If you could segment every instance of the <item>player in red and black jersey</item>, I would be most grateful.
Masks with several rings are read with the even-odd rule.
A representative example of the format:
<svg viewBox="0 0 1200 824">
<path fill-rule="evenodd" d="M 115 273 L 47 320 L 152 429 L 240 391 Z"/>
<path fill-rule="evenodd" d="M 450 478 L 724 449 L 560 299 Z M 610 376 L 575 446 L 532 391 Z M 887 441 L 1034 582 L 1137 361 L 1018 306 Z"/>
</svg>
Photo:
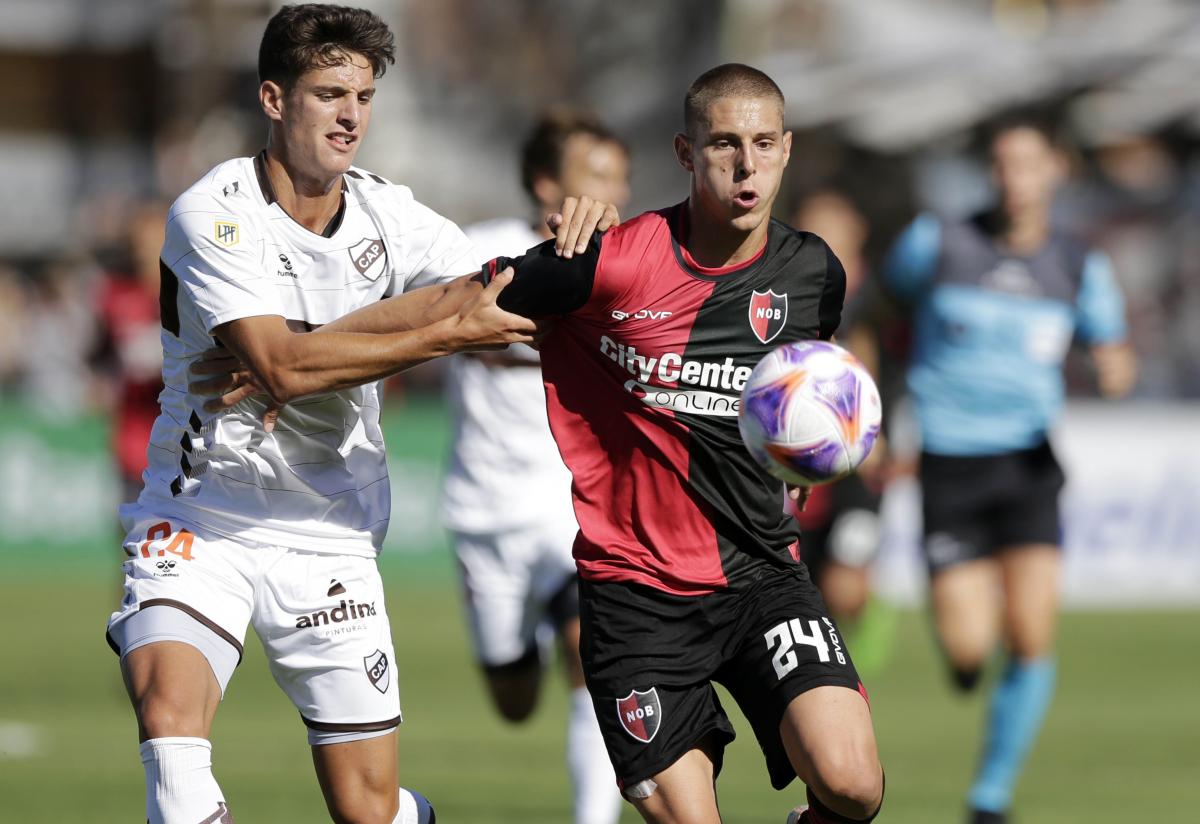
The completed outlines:
<svg viewBox="0 0 1200 824">
<path fill-rule="evenodd" d="M 690 88 L 685 102 L 686 132 L 675 137 L 675 154 L 692 179 L 689 200 L 618 225 L 571 259 L 556 256 L 552 242 L 486 266 L 485 277 L 512 266 L 516 275 L 497 300 L 504 309 L 535 318 L 558 318 L 541 349 L 552 431 L 573 477 L 574 506 L 581 527 L 574 550 L 581 577 L 582 656 L 590 691 L 622 789 L 649 822 L 717 822 L 714 781 L 733 731 L 710 682 L 725 684 L 752 723 L 776 789 L 798 776 L 808 785 L 810 810 L 794 811 L 789 821 L 869 821 L 882 805 L 883 781 L 865 695 L 843 643 L 798 555 L 794 520 L 781 511 L 782 485 L 754 462 L 740 441 L 736 417 L 740 393 L 755 363 L 774 347 L 793 340 L 829 339 L 839 324 L 845 288 L 843 268 L 822 239 L 769 218 L 792 142 L 783 125 L 783 96 L 770 78 L 753 68 L 730 64 L 706 72 Z"/>
</svg>

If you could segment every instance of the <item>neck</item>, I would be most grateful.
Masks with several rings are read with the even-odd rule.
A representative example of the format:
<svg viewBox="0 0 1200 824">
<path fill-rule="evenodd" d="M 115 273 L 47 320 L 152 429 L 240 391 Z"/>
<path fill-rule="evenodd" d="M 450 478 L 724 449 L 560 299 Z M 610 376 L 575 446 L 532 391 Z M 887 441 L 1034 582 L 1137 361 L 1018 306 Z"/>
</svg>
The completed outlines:
<svg viewBox="0 0 1200 824">
<path fill-rule="evenodd" d="M 321 233 L 337 213 L 341 205 L 342 195 L 340 173 L 329 180 L 307 176 L 291 167 L 283 146 L 269 140 L 264 156 L 264 171 L 271 188 L 276 202 L 296 222 L 315 233 Z"/>
<path fill-rule="evenodd" d="M 697 200 L 694 193 L 687 203 L 687 224 L 683 241 L 685 247 L 695 262 L 706 268 L 721 268 L 740 264 L 753 258 L 765 244 L 768 233 L 770 221 L 769 217 L 763 219 L 757 227 L 748 231 L 742 231 L 730 226 L 726 219 L 715 220 L 697 206 Z"/>
<path fill-rule="evenodd" d="M 1048 209 L 1039 207 L 1031 207 L 1021 211 L 1004 215 L 1004 226 L 1001 236 L 1005 245 L 1016 252 L 1024 254 L 1035 252 L 1043 246 L 1049 234 L 1049 220 Z"/>
</svg>

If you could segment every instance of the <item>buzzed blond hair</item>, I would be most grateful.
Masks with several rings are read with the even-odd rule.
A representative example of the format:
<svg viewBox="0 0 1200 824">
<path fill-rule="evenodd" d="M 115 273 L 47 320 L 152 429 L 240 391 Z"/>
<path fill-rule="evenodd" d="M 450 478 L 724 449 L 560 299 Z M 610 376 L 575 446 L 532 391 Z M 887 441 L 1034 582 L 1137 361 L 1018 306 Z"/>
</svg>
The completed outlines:
<svg viewBox="0 0 1200 824">
<path fill-rule="evenodd" d="M 775 82 L 765 73 L 750 66 L 738 63 L 726 63 L 708 70 L 693 82 L 685 95 L 684 110 L 685 133 L 691 138 L 695 138 L 697 126 L 706 121 L 709 107 L 715 100 L 725 97 L 773 98 L 777 100 L 782 114 L 785 101 L 783 93 Z"/>
</svg>

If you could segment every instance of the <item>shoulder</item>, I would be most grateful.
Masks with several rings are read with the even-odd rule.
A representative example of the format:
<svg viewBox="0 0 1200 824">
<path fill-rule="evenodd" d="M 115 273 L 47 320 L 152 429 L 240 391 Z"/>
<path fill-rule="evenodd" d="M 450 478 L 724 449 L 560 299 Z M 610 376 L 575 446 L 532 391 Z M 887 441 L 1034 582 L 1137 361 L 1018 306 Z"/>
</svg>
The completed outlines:
<svg viewBox="0 0 1200 824">
<path fill-rule="evenodd" d="M 239 246 L 247 233 L 247 223 L 261 207 L 253 189 L 256 185 L 251 158 L 236 158 L 216 166 L 185 191 L 174 201 L 167 215 L 166 244 L 205 238 L 226 247 Z"/>
<path fill-rule="evenodd" d="M 644 255 L 654 247 L 658 246 L 669 251 L 671 239 L 671 216 L 676 206 L 665 209 L 645 212 L 610 229 L 603 234 L 601 245 L 601 262 L 610 266 L 619 259 L 628 259 L 639 263 Z"/>
<path fill-rule="evenodd" d="M 450 221 L 433 209 L 418 201 L 410 186 L 393 182 L 375 173 L 352 166 L 345 176 L 360 202 L 372 214 L 373 218 L 383 224 L 389 234 L 403 237 L 413 232 L 432 227 L 441 227 Z"/>
</svg>

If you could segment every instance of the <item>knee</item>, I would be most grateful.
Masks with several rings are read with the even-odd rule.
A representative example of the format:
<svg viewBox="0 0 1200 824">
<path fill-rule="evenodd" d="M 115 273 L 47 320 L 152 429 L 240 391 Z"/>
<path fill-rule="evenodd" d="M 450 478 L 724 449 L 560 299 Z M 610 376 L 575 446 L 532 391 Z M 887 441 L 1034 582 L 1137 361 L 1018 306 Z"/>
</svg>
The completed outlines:
<svg viewBox="0 0 1200 824">
<path fill-rule="evenodd" d="M 142 737 L 146 739 L 169 737 L 190 737 L 207 738 L 208 734 L 203 711 L 190 703 L 159 694 L 153 694 L 142 697 L 136 704 L 136 714 Z"/>
<path fill-rule="evenodd" d="M 340 797 L 330 805 L 329 811 L 335 824 L 392 824 L 399 810 L 399 794 L 390 788 L 387 791 L 363 788 L 360 792 Z"/>
<path fill-rule="evenodd" d="M 819 800 L 827 807 L 843 816 L 857 820 L 865 820 L 874 816 L 882 804 L 883 792 L 883 771 L 877 756 L 872 752 L 861 751 L 839 753 L 816 765 L 818 772 L 814 782 Z"/>
</svg>

